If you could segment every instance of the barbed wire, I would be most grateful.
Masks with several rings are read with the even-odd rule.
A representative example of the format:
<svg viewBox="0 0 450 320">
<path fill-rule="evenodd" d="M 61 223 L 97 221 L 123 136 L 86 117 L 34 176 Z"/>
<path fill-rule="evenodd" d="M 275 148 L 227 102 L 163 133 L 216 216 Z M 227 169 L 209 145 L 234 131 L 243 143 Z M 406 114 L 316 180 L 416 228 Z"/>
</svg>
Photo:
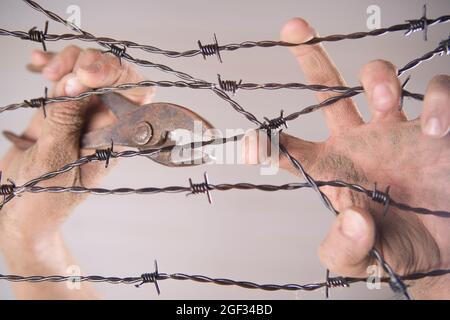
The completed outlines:
<svg viewBox="0 0 450 320">
<path fill-rule="evenodd" d="M 126 195 L 135 194 L 146 195 L 164 193 L 187 193 L 187 195 L 194 193 L 200 193 L 207 190 L 211 191 L 248 190 L 256 190 L 268 192 L 294 190 L 313 187 L 308 183 L 289 183 L 280 185 L 262 184 L 254 184 L 246 182 L 214 184 L 206 183 L 200 184 L 202 191 L 196 191 L 192 186 L 174 186 L 158 187 L 128 188 L 124 187 L 112 189 L 100 188 L 90 188 L 79 186 L 64 187 L 58 186 L 41 187 L 37 186 L 25 187 L 18 187 L 8 184 L 2 187 L 7 188 L 5 193 L 12 194 L 17 196 L 23 193 L 68 193 L 83 194 L 106 195 Z M 338 180 L 328 181 L 322 181 L 318 180 L 315 184 L 319 187 L 328 186 L 340 188 L 347 188 L 358 192 L 363 193 L 374 201 L 384 204 L 389 200 L 389 206 L 395 207 L 401 210 L 412 212 L 419 214 L 432 215 L 443 217 L 450 217 L 450 212 L 446 211 L 436 211 L 419 207 L 412 207 L 403 203 L 398 202 L 391 198 L 388 199 L 386 194 L 376 189 L 370 190 L 356 184 L 350 184 L 346 182 Z"/>
<path fill-rule="evenodd" d="M 251 83 L 242 83 L 242 81 L 224 80 L 218 74 L 218 84 L 212 83 L 202 80 L 195 80 L 190 82 L 184 81 L 158 81 L 146 80 L 135 83 L 128 83 L 115 86 L 107 86 L 86 91 L 76 96 L 64 96 L 49 98 L 46 96 L 19 103 L 11 104 L 0 108 L 0 113 L 7 111 L 12 111 L 21 108 L 39 108 L 51 103 L 56 103 L 81 100 L 94 95 L 99 95 L 115 91 L 127 90 L 144 87 L 169 87 L 199 89 L 211 89 L 215 88 L 234 93 L 239 89 L 246 90 L 256 90 L 260 89 L 269 90 L 289 89 L 304 90 L 323 92 L 332 91 L 343 95 L 337 95 L 323 101 L 319 104 L 309 106 L 287 117 L 286 120 L 293 120 L 304 114 L 310 113 L 343 99 L 354 96 L 364 91 L 362 86 L 349 87 L 345 86 L 330 86 L 315 84 L 291 83 L 282 84 L 280 83 L 267 83 L 263 84 Z M 431 59 L 437 55 L 449 54 L 450 38 L 441 41 L 435 49 L 422 55 L 421 57 L 414 59 L 398 70 L 399 77 L 406 72 Z M 423 100 L 423 94 L 413 93 L 403 89 L 402 96 L 413 98 L 417 100 Z M 0 28 L 0 36 L 4 30 Z"/>
<path fill-rule="evenodd" d="M 184 81 L 158 81 L 146 80 L 135 83 L 127 83 L 114 86 L 108 86 L 92 89 L 75 96 L 63 96 L 48 98 L 47 94 L 43 97 L 33 99 L 22 102 L 0 107 L 0 113 L 7 111 L 11 111 L 23 108 L 43 108 L 45 113 L 45 107 L 47 104 L 81 100 L 94 95 L 100 95 L 115 91 L 119 91 L 145 87 L 162 87 L 166 88 L 170 87 L 208 90 L 215 88 L 219 88 L 224 91 L 230 91 L 235 93 L 237 89 L 250 90 L 255 90 L 259 89 L 270 90 L 288 89 L 307 90 L 322 92 L 330 91 L 343 94 L 331 97 L 325 100 L 320 103 L 309 106 L 284 118 L 287 121 L 291 121 L 303 115 L 316 111 L 332 104 L 342 99 L 352 97 L 364 91 L 362 86 L 349 87 L 345 86 L 330 86 L 315 84 L 291 83 L 282 84 L 280 83 L 269 83 L 263 84 L 249 83 L 245 83 L 229 80 L 222 80 L 218 74 L 218 84 L 208 82 L 203 80 L 190 82 Z M 422 55 L 421 57 L 414 59 L 398 70 L 399 77 L 408 71 L 429 60 L 438 55 L 449 54 L 450 37 L 442 41 L 435 49 Z M 423 94 L 413 93 L 403 89 L 402 92 L 402 98 L 407 97 L 422 101 L 424 97 Z M 238 106 L 239 113 L 242 109 Z M 254 115 L 250 115 L 255 119 Z M 236 108 L 233 103 L 232 106 Z"/>
<path fill-rule="evenodd" d="M 153 283 L 159 296 L 160 288 L 158 281 L 168 280 L 189 281 L 201 283 L 206 283 L 224 286 L 235 286 L 247 289 L 255 289 L 267 291 L 313 291 L 323 288 L 348 287 L 352 284 L 360 282 L 367 282 L 367 278 L 345 277 L 328 277 L 326 282 L 318 282 L 306 284 L 296 284 L 292 283 L 286 284 L 259 284 L 254 282 L 238 280 L 234 280 L 226 278 L 214 278 L 203 275 L 192 275 L 184 273 L 169 273 L 159 272 L 157 262 L 155 259 L 155 271 L 150 273 L 144 273 L 139 276 L 127 277 L 108 277 L 96 275 L 86 276 L 75 275 L 65 276 L 60 275 L 42 276 L 30 276 L 8 275 L 0 274 L 0 280 L 12 282 L 23 282 L 38 283 L 47 282 L 60 283 L 64 282 L 75 283 L 87 282 L 116 284 L 124 284 L 128 285 L 133 284 L 138 288 L 144 284 Z M 445 275 L 450 273 L 450 269 L 438 269 L 431 272 L 425 273 L 421 272 L 399 277 L 403 280 L 417 280 L 426 277 L 435 277 Z M 383 282 L 389 282 L 389 278 L 374 279 Z"/>
<path fill-rule="evenodd" d="M 135 83 L 127 83 L 114 86 L 107 86 L 88 90 L 75 96 L 62 96 L 50 98 L 46 96 L 22 102 L 0 107 L 0 113 L 7 111 L 12 111 L 21 108 L 38 108 L 45 107 L 47 104 L 81 100 L 94 95 L 102 95 L 110 92 L 127 90 L 145 87 L 162 87 L 166 88 L 171 87 L 208 90 L 214 88 L 219 88 L 224 91 L 230 91 L 234 94 L 237 89 L 250 90 L 262 89 L 267 90 L 293 89 L 300 90 L 308 90 L 320 92 L 325 92 L 330 91 L 342 94 L 327 99 L 318 104 L 315 104 L 304 108 L 300 111 L 286 117 L 286 121 L 295 120 L 298 116 L 310 113 L 332 104 L 342 99 L 354 96 L 364 91 L 362 86 L 349 87 L 345 86 L 329 86 L 316 84 L 290 83 L 283 84 L 279 83 L 268 83 L 264 84 L 250 83 L 245 83 L 229 80 L 223 80 L 218 74 L 218 84 L 208 82 L 203 80 L 199 81 L 170 81 L 166 80 L 162 81 L 145 80 Z M 399 77 L 408 71 L 429 60 L 438 55 L 449 53 L 449 48 L 450 38 L 441 41 L 435 49 L 422 55 L 421 57 L 414 59 L 398 70 Z M 423 94 L 413 93 L 403 89 L 402 96 L 411 98 L 422 101 L 424 97 Z"/>
<path fill-rule="evenodd" d="M 180 151 L 188 149 L 193 149 L 206 146 L 219 145 L 240 140 L 245 136 L 241 134 L 234 136 L 184 144 L 144 150 L 126 150 L 118 152 L 114 151 L 112 147 L 105 149 L 97 149 L 94 153 L 82 157 L 56 170 L 48 172 L 21 185 L 16 185 L 11 179 L 8 184 L 0 184 L 0 195 L 5 197 L 0 205 L 0 209 L 14 197 L 26 193 L 65 193 L 107 195 L 149 194 L 168 193 L 177 193 L 188 192 L 194 194 L 212 191 L 247 190 L 257 190 L 269 192 L 287 190 L 295 190 L 305 188 L 318 188 L 326 186 L 338 188 L 346 188 L 364 194 L 375 202 L 388 206 L 392 206 L 404 211 L 408 211 L 425 215 L 433 215 L 443 217 L 450 217 L 450 212 L 441 210 L 432 210 L 420 207 L 413 207 L 395 200 L 390 196 L 388 191 L 384 192 L 377 190 L 376 183 L 373 189 L 368 189 L 358 184 L 350 183 L 340 180 L 325 181 L 317 180 L 313 184 L 305 178 L 307 182 L 301 183 L 291 183 L 279 185 L 261 184 L 254 184 L 245 182 L 235 183 L 210 184 L 205 176 L 205 182 L 200 184 L 190 184 L 190 186 L 175 186 L 157 187 L 108 189 L 104 188 L 90 188 L 82 186 L 71 186 L 67 187 L 57 186 L 40 187 L 35 185 L 89 163 L 105 161 L 108 166 L 110 159 L 129 158 L 140 156 L 151 157 L 163 152 L 171 152 L 176 148 Z M 299 162 L 291 156 L 290 160 L 297 166 L 301 166 Z M 281 151 L 286 152 L 283 146 Z M 0 183 L 1 183 L 1 171 L 0 173 Z"/>
<path fill-rule="evenodd" d="M 126 52 L 127 45 L 120 47 L 116 44 L 108 43 L 108 39 L 95 38 L 97 43 L 119 58 L 144 67 L 151 67 L 173 75 L 192 84 L 210 85 L 210 90 L 227 102 L 238 112 L 260 128 L 268 131 L 269 137 L 273 130 L 277 130 L 288 121 L 296 118 L 303 112 L 311 112 L 319 108 L 308 107 L 298 112 L 285 117 L 282 112 L 279 117 L 270 120 L 266 118 L 265 122 L 260 121 L 229 96 L 226 91 L 234 93 L 244 83 L 218 79 L 220 84 L 215 85 L 164 65 L 133 57 Z M 108 162 L 110 158 L 119 157 L 130 157 L 138 155 L 150 155 L 161 152 L 163 148 L 155 150 L 132 151 L 116 152 L 110 148 L 96 151 L 93 155 L 82 158 L 71 164 L 66 165 L 62 169 L 48 173 L 30 181 L 18 189 L 13 183 L 2 185 L 0 190 L 5 197 L 3 204 L 12 199 L 20 190 L 42 192 L 35 184 L 89 162 L 102 161 Z M 427 19 L 424 6 L 424 14 L 421 19 L 409 20 L 405 24 L 397 25 L 388 28 L 373 30 L 369 32 L 359 32 L 346 35 L 335 35 L 319 38 L 314 38 L 301 45 L 308 45 L 326 41 L 338 41 L 348 39 L 357 39 L 369 36 L 374 36 L 401 30 L 406 30 L 408 35 L 413 32 L 423 30 L 425 40 L 428 27 L 435 24 L 449 22 L 450 16 L 443 16 L 436 19 Z M 224 46 L 219 46 L 216 36 L 213 44 L 203 45 L 198 41 L 199 49 L 197 55 L 201 53 L 204 58 L 211 55 L 217 55 L 221 62 L 220 50 L 232 51 L 243 48 L 260 47 L 287 46 L 300 45 L 273 41 L 246 42 Z M 314 189 L 327 209 L 336 214 L 339 213 L 328 198 L 320 189 L 320 182 L 313 179 L 305 170 L 300 162 L 291 155 L 283 145 L 279 144 L 279 150 L 301 174 L 306 181 L 303 185 Z M 401 293 L 406 299 L 410 298 L 403 278 L 397 275 L 374 247 L 371 251 L 372 257 L 377 261 L 389 277 L 385 280 L 390 283 L 392 290 Z M 29 5 L 53 20 L 63 24 L 81 35 L 78 39 L 90 39 L 94 41 L 94 36 L 60 17 L 54 13 L 43 8 L 35 2 L 30 0 L 23 0 Z M 41 42 L 45 51 L 45 41 L 55 35 L 49 35 L 46 24 L 45 31 L 40 31 L 35 28 L 31 29 L 27 34 L 18 34 L 4 30 L 4 35 L 17 36 L 25 40 Z M 357 185 L 353 185 L 354 191 L 369 192 L 372 200 L 383 204 L 385 213 L 389 205 L 398 204 L 389 197 L 388 190 L 384 193 L 377 190 L 369 190 Z M 449 39 L 440 43 L 438 52 L 430 52 L 418 59 L 412 61 L 399 71 L 399 75 L 438 54 L 449 53 Z M 200 184 L 193 184 L 191 179 L 189 190 L 193 193 L 209 193 L 211 186 L 207 180 Z M 339 96 L 332 97 L 324 106 L 358 94 L 360 89 L 349 88 Z M 142 283 L 154 282 L 159 292 L 156 280 L 157 273 L 143 274 L 140 279 Z M 24 102 L 30 107 L 46 107 L 44 97 Z M 254 90 L 258 88 L 272 90 L 272 84 L 259 85 L 255 84 L 249 84 L 246 90 Z M 196 280 L 188 276 L 184 279 L 221 284 L 217 279 L 208 278 L 203 281 L 201 276 Z M 330 278 L 327 271 L 327 279 L 324 283 L 327 288 L 332 284 L 334 278 Z M 440 269 L 421 274 L 425 276 L 433 276 L 439 273 Z M 336 187 L 344 186 L 352 188 L 344 182 L 334 181 Z M 234 280 L 222 279 L 225 283 L 239 285 Z M 414 211 L 414 208 L 403 204 L 403 210 Z M 49 187 L 56 192 L 62 192 L 62 187 Z M 423 99 L 421 94 L 411 94 L 412 98 Z M 304 89 L 321 90 L 325 88 L 310 87 Z M 64 189 L 68 192 L 74 191 L 78 192 L 82 189 Z M 280 84 L 279 89 L 290 88 L 286 85 Z M 430 209 L 418 208 L 426 212 Z M 403 96 L 409 94 L 404 91 Z M 186 88 L 191 86 L 183 84 Z M 14 278 L 19 276 L 9 275 Z"/>
<path fill-rule="evenodd" d="M 424 11 L 423 16 L 419 19 L 411 19 L 402 24 L 398 24 L 385 28 L 376 29 L 366 32 L 356 32 L 348 34 L 338 34 L 321 37 L 314 37 L 305 42 L 299 43 L 293 43 L 282 41 L 265 40 L 263 41 L 247 41 L 233 44 L 219 45 L 215 35 L 213 44 L 202 45 L 200 41 L 197 42 L 199 48 L 180 52 L 171 50 L 165 50 L 149 45 L 144 45 L 128 40 L 118 40 L 107 37 L 96 37 L 82 30 L 75 25 L 65 20 L 31 0 L 23 0 L 29 5 L 36 10 L 40 11 L 53 20 L 62 23 L 73 30 L 82 34 L 65 34 L 59 35 L 43 33 L 41 37 L 37 40 L 32 38 L 29 32 L 17 31 L 5 31 L 8 35 L 17 37 L 26 40 L 31 40 L 41 42 L 47 41 L 76 40 L 106 44 L 112 46 L 122 46 L 123 48 L 138 49 L 142 50 L 148 53 L 159 54 L 172 58 L 188 57 L 192 57 L 200 55 L 204 57 L 212 55 L 219 55 L 221 51 L 235 51 L 239 49 L 246 49 L 258 47 L 264 48 L 279 47 L 293 47 L 301 45 L 314 45 L 323 42 L 333 42 L 345 40 L 353 40 L 376 36 L 384 35 L 395 32 L 406 31 L 405 35 L 409 35 L 414 32 L 419 31 L 424 31 L 424 38 L 426 39 L 427 32 L 429 27 L 439 24 L 443 24 L 450 21 L 450 15 L 445 15 L 432 19 L 426 18 L 426 6 L 424 6 Z"/>
</svg>

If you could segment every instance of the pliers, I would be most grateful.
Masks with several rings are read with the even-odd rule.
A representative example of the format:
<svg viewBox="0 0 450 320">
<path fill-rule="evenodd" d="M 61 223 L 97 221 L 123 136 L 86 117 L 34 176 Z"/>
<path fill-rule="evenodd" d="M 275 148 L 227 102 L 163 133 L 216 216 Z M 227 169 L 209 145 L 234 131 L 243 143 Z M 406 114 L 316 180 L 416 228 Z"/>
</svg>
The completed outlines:
<svg viewBox="0 0 450 320">
<path fill-rule="evenodd" d="M 207 130 L 213 129 L 212 125 L 200 116 L 187 108 L 170 103 L 160 102 L 138 106 L 120 94 L 114 93 L 107 93 L 99 97 L 102 102 L 117 118 L 116 122 L 101 129 L 84 134 L 81 139 L 80 146 L 85 149 L 98 149 L 110 147 L 111 144 L 144 150 L 202 141 L 202 138 Z M 193 152 L 195 159 L 191 158 L 193 153 L 189 152 L 189 160 L 178 157 L 172 157 L 171 151 L 164 151 L 148 157 L 158 163 L 170 167 L 191 166 L 211 162 L 208 154 L 204 152 Z M 3 131 L 4 136 L 16 146 L 21 149 L 28 149 L 34 142 L 26 139 L 8 131 Z"/>
</svg>

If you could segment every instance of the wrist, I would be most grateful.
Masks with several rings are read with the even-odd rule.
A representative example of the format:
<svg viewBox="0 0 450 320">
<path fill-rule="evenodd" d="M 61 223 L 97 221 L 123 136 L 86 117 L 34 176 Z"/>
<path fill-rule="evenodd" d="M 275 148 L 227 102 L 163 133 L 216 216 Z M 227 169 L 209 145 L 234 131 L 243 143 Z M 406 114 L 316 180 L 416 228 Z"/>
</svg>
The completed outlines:
<svg viewBox="0 0 450 320">
<path fill-rule="evenodd" d="M 43 208 L 39 202 L 32 202 L 27 199 L 19 199 L 19 201 L 13 201 L 9 203 L 2 209 L 0 217 L 0 251 L 25 250 L 32 252 L 56 242 L 61 237 L 60 232 L 60 226 L 64 219 L 58 217 L 66 217 L 68 213 L 60 208 L 57 214 Z M 34 209 L 39 207 L 39 210 Z"/>
<path fill-rule="evenodd" d="M 7 260 L 15 257 L 19 255 L 27 255 L 35 259 L 47 253 L 51 252 L 50 250 L 62 245 L 62 237 L 59 230 L 55 230 L 44 232 L 36 232 L 24 230 L 16 230 L 9 228 L 8 232 L 2 232 L 0 239 L 0 249 Z"/>
</svg>

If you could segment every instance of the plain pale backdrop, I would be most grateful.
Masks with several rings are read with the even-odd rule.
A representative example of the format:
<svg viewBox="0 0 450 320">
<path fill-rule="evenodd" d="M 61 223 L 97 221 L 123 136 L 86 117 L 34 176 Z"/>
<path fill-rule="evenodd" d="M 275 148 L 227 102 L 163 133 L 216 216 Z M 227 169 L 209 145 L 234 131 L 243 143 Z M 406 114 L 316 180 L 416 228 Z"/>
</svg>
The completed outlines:
<svg viewBox="0 0 450 320">
<path fill-rule="evenodd" d="M 214 205 L 209 205 L 204 195 L 187 198 L 183 195 L 121 196 L 92 196 L 77 209 L 63 226 L 65 237 L 84 274 L 134 276 L 153 271 L 153 259 L 158 259 L 161 272 L 181 272 L 265 283 L 306 283 L 324 280 L 325 272 L 317 257 L 317 249 L 333 220 L 333 215 L 323 208 L 316 195 L 310 190 L 270 193 L 251 191 L 213 192 Z M 221 44 L 253 40 L 278 39 L 280 29 L 285 21 L 294 16 L 305 17 L 322 35 L 366 31 L 367 7 L 372 4 L 380 6 L 382 27 L 421 17 L 423 1 L 245 1 L 239 0 L 217 1 L 198 0 L 184 1 L 135 1 L 39 0 L 41 5 L 67 18 L 66 9 L 70 4 L 80 6 L 82 28 L 96 35 L 131 40 L 167 49 L 184 50 L 197 48 L 197 39 L 209 44 L 215 32 Z M 304 77 L 286 48 L 266 49 L 249 49 L 222 53 L 224 64 L 211 57 L 204 61 L 202 57 L 173 59 L 130 50 L 133 55 L 165 64 L 215 83 L 217 72 L 225 79 L 242 79 L 249 82 L 304 82 Z M 189 176 L 199 183 L 202 179 L 202 173 L 207 170 L 212 183 L 243 182 L 278 184 L 300 180 L 284 171 L 272 176 L 261 176 L 258 168 L 240 165 L 216 165 L 179 169 L 166 168 L 144 158 L 123 159 L 101 185 L 106 188 L 181 185 L 187 185 Z M 379 58 L 389 60 L 399 66 L 435 48 L 438 42 L 448 37 L 448 24 L 429 28 L 429 41 L 424 43 L 421 32 L 405 38 L 401 32 L 373 38 L 324 44 L 350 86 L 357 85 L 359 69 L 368 61 Z M 308 292 L 267 292 L 187 282 L 166 280 L 160 282 L 162 293 L 158 298 L 152 284 L 137 289 L 133 286 L 96 284 L 103 297 L 113 299 L 324 299 L 324 291 Z M 1 87 L 0 106 L 41 96 L 46 82 L 41 76 L 27 72 L 25 68 L 33 48 L 40 48 L 40 44 L 3 36 L 1 40 L 0 81 Z M 253 127 L 248 121 L 209 91 L 170 88 L 157 90 L 155 101 L 166 101 L 189 107 L 203 116 L 219 129 Z M 259 118 L 277 116 L 282 108 L 287 114 L 315 102 L 312 92 L 281 90 L 269 91 L 238 92 L 235 99 Z M 34 26 L 43 27 L 46 18 L 19 0 L 2 0 L 0 4 L 0 27 L 11 30 L 27 30 Z M 318 142 L 328 136 L 320 111 L 291 122 L 288 132 Z M 449 73 L 449 64 L 444 56 L 425 63 L 414 70 L 408 89 L 414 92 L 424 92 L 428 81 L 437 73 Z M 395 298 L 389 289 L 368 290 L 364 284 L 332 290 L 332 299 L 366 299 Z M 0 114 L 0 129 L 22 132 L 34 111 L 20 110 Z M 428 16 L 435 17 L 450 13 L 450 2 L 446 0 L 428 1 Z M 140 68 L 147 77 L 154 80 L 176 79 L 155 70 Z M 410 116 L 418 116 L 421 104 L 407 99 L 405 108 Z M 0 282 L 0 299 L 14 298 L 10 285 Z M 50 33 L 68 32 L 63 26 L 50 21 Z M 356 99 L 366 119 L 368 115 L 365 98 L 359 95 Z M 58 50 L 70 42 L 47 42 L 49 50 Z M 10 144 L 0 136 L 0 154 L 4 154 Z M 0 256 L 0 273 L 7 272 Z M 83 47 L 88 47 L 86 43 L 76 42 Z"/>
</svg>

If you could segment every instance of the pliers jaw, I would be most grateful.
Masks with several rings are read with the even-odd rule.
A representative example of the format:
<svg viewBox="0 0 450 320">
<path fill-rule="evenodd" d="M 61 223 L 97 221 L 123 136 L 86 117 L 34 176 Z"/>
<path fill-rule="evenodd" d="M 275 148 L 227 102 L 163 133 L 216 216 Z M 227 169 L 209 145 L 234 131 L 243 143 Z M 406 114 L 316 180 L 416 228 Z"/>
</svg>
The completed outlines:
<svg viewBox="0 0 450 320">
<path fill-rule="evenodd" d="M 169 103 L 160 102 L 137 106 L 121 95 L 111 92 L 100 97 L 105 106 L 109 108 L 118 119 L 115 123 L 99 130 L 87 133 L 82 137 L 81 148 L 94 149 L 108 147 L 113 140 L 115 145 L 134 148 L 141 150 L 153 149 L 202 141 L 208 131 L 213 129 L 212 125 L 193 111 L 181 106 Z M 208 163 L 212 160 L 202 151 L 204 148 L 195 149 L 191 150 L 191 157 L 186 157 L 186 149 L 180 158 L 179 154 L 182 151 L 178 148 L 173 150 L 161 152 L 148 157 L 160 164 L 171 167 L 190 166 Z"/>
</svg>

